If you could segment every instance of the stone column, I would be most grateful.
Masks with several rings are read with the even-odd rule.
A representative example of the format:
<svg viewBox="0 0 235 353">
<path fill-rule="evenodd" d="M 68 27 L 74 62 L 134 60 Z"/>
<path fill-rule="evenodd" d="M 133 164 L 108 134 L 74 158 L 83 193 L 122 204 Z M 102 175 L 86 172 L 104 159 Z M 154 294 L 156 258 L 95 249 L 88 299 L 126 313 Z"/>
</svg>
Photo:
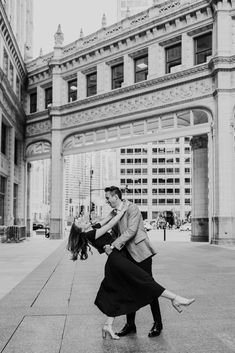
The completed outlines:
<svg viewBox="0 0 235 353">
<path fill-rule="evenodd" d="M 193 137 L 191 141 L 192 153 L 193 151 L 192 158 L 193 158 L 192 165 L 192 219 L 191 217 L 192 225 L 192 231 L 191 240 L 199 242 L 206 242 L 209 240 L 208 219 L 208 151 L 207 149 L 208 139 L 207 135 L 202 135 Z"/>
<path fill-rule="evenodd" d="M 31 167 L 32 167 L 31 163 L 27 162 L 26 165 L 26 198 L 25 196 L 26 202 L 26 219 L 27 217 L 26 224 L 26 229 L 27 237 L 30 237 L 31 235 L 32 228 L 31 209 Z"/>
<path fill-rule="evenodd" d="M 59 239 L 63 237 L 63 175 L 63 156 L 61 152 L 61 143 L 60 120 L 60 114 L 52 116 L 52 135 L 51 156 L 52 160 L 51 167 L 51 182 L 52 180 L 51 189 L 51 201 L 50 205 L 51 207 L 50 230 L 50 239 Z"/>
<path fill-rule="evenodd" d="M 217 107 L 215 119 L 214 148 L 214 183 L 213 192 L 214 196 L 213 217 L 213 232 L 211 240 L 211 243 L 216 244 L 235 244 L 235 186 L 234 182 L 235 178 L 234 131 L 234 116 L 233 118 L 234 97 L 231 93 L 221 90 L 216 97 L 216 105 Z M 220 86 L 229 79 L 229 72 L 220 72 L 217 79 L 221 83 Z"/>
</svg>

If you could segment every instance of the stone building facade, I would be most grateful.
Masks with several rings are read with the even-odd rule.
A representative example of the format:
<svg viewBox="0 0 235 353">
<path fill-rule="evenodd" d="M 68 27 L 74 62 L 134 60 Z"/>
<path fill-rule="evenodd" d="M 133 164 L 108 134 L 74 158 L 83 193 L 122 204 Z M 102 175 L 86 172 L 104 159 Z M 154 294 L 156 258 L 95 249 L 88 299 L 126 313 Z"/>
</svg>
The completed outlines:
<svg viewBox="0 0 235 353">
<path fill-rule="evenodd" d="M 13 1 L 1 1 L 0 4 L 0 101 L 0 134 L 1 138 L 0 161 L 0 226 L 17 224 L 20 225 L 25 225 L 26 215 L 26 164 L 24 156 L 25 136 L 25 114 L 23 106 L 25 95 L 25 86 L 27 77 L 27 73 L 23 56 L 23 46 L 20 48 L 14 34 L 13 28 L 11 26 L 11 21 L 15 21 L 17 17 L 16 13 L 10 18 L 10 13 L 9 6 L 13 5 Z"/>
<path fill-rule="evenodd" d="M 234 145 L 234 105 L 235 19 L 235 3 L 231 0 L 176 0 L 157 4 L 139 14 L 128 17 L 108 28 L 103 20 L 101 28 L 89 36 L 80 38 L 67 46 L 63 46 L 63 35 L 60 25 L 56 33 L 54 51 L 27 63 L 28 83 L 27 98 L 25 104 L 26 124 L 25 156 L 28 161 L 44 158 L 51 158 L 52 172 L 51 207 L 51 238 L 59 238 L 63 232 L 63 169 L 64 157 L 71 154 L 115 147 L 120 147 L 162 140 L 192 136 L 191 145 L 193 151 L 192 186 L 192 241 L 209 241 L 213 243 L 235 243 L 235 195 L 234 174 L 235 170 Z"/>
</svg>

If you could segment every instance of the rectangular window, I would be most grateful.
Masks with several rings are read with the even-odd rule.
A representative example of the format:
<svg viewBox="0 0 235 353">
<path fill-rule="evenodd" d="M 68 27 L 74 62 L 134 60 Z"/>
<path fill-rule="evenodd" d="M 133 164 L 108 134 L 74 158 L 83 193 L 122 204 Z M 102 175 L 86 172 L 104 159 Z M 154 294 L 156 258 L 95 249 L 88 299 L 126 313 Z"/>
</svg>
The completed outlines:
<svg viewBox="0 0 235 353">
<path fill-rule="evenodd" d="M 17 165 L 18 165 L 18 155 L 19 151 L 18 153 L 19 149 L 19 144 L 17 139 L 15 139 L 14 152 L 14 164 Z"/>
<path fill-rule="evenodd" d="M 194 42 L 195 46 L 195 65 L 201 64 L 207 62 L 207 60 L 212 54 L 212 33 L 210 32 L 211 33 L 207 33 L 195 38 Z"/>
<path fill-rule="evenodd" d="M 2 121 L 1 137 L 1 153 L 5 154 L 6 156 L 7 146 L 7 127 Z"/>
<path fill-rule="evenodd" d="M 72 102 L 77 100 L 77 79 L 75 79 L 68 82 L 68 102 Z"/>
<path fill-rule="evenodd" d="M 3 225 L 4 223 L 4 217 L 5 201 L 6 184 L 6 178 L 5 178 L 1 176 L 0 177 L 0 225 Z"/>
<path fill-rule="evenodd" d="M 167 189 L 167 194 L 173 194 L 174 192 L 174 190 L 172 189 Z"/>
<path fill-rule="evenodd" d="M 87 97 L 92 96 L 96 94 L 97 94 L 97 74 L 96 72 L 88 75 L 87 76 Z"/>
<path fill-rule="evenodd" d="M 137 158 L 139 159 L 135 158 L 134 161 L 135 164 L 141 164 L 141 158 Z"/>
<path fill-rule="evenodd" d="M 144 57 L 138 58 L 134 60 L 135 68 L 135 81 L 136 83 L 139 82 L 146 80 L 147 80 L 148 72 L 148 55 L 145 55 Z"/>
<path fill-rule="evenodd" d="M 174 202 L 174 200 L 172 199 L 167 199 L 167 204 L 173 204 Z"/>
<path fill-rule="evenodd" d="M 166 191 L 165 189 L 161 188 L 158 190 L 159 195 L 165 195 Z"/>
<path fill-rule="evenodd" d="M 30 94 L 30 113 L 33 113 L 37 111 L 37 92 L 34 92 Z"/>
<path fill-rule="evenodd" d="M 52 103 L 52 87 L 49 87 L 45 89 L 45 109 L 48 109 Z"/>
<path fill-rule="evenodd" d="M 164 199 L 159 199 L 159 204 L 164 205 L 165 205 L 166 200 Z"/>
<path fill-rule="evenodd" d="M 120 88 L 121 87 L 124 80 L 124 67 L 123 63 L 116 65 L 111 68 L 112 76 L 112 89 Z"/>
<path fill-rule="evenodd" d="M 172 72 L 172 68 L 176 66 L 181 65 L 181 43 L 179 43 L 167 48 L 166 49 L 166 73 L 170 73 Z"/>
<path fill-rule="evenodd" d="M 141 152 L 141 148 L 135 148 L 134 151 L 135 154 L 141 154 L 142 150 Z"/>
</svg>

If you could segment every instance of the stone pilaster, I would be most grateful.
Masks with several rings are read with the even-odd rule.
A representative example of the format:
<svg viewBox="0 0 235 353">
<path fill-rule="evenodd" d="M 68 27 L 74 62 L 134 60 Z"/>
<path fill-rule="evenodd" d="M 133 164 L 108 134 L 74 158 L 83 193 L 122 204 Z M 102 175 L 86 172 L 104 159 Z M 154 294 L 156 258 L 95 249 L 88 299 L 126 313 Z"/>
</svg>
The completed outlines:
<svg viewBox="0 0 235 353">
<path fill-rule="evenodd" d="M 51 207 L 50 230 L 50 239 L 58 239 L 63 237 L 63 224 L 62 220 L 63 216 L 63 156 L 61 152 L 61 143 L 60 120 L 60 116 L 52 115 L 52 139 L 51 154 L 52 162 L 51 169 L 52 173 L 51 178 L 52 182 L 51 189 Z"/>
<path fill-rule="evenodd" d="M 62 95 L 63 91 L 62 91 L 61 87 L 63 87 L 63 80 L 61 76 L 61 69 L 59 65 L 55 65 L 53 68 L 52 73 L 53 91 L 52 93 L 53 97 L 52 103 L 54 107 L 59 106 L 62 104 Z"/>
<path fill-rule="evenodd" d="M 84 74 L 80 71 L 78 71 L 77 76 L 78 91 L 77 94 L 78 100 L 80 100 L 86 98 L 86 75 Z"/>
<path fill-rule="evenodd" d="M 44 89 L 40 86 L 37 86 L 37 110 L 40 111 L 44 110 L 45 108 L 45 93 Z"/>
<path fill-rule="evenodd" d="M 127 54 L 125 54 L 124 57 L 124 82 L 122 84 L 123 87 L 134 84 L 134 63 L 132 58 Z"/>
<path fill-rule="evenodd" d="M 149 64 L 148 73 L 148 79 L 153 79 L 161 76 L 164 75 L 165 71 L 164 60 L 164 48 L 157 43 L 156 43 L 149 45 L 148 54 L 148 60 Z"/>
<path fill-rule="evenodd" d="M 8 128 L 8 174 L 6 190 L 6 209 L 7 207 L 6 216 L 6 223 L 8 226 L 13 224 L 14 219 L 13 218 L 13 200 L 14 180 L 14 148 L 15 132 L 13 128 Z"/>
<path fill-rule="evenodd" d="M 18 206 L 17 204 L 18 212 L 18 220 L 17 224 L 21 225 L 25 225 L 25 211 L 24 207 L 25 201 L 25 196 L 24 192 L 25 188 L 25 162 L 23 158 L 23 150 L 22 141 L 19 141 L 19 149 L 18 154 L 19 158 L 18 169 Z"/>
<path fill-rule="evenodd" d="M 97 65 L 97 94 L 99 94 L 107 92 L 111 90 L 111 67 L 104 62 Z"/>
<path fill-rule="evenodd" d="M 213 42 L 213 46 L 214 50 L 213 55 L 220 56 L 227 56 L 231 55 L 232 44 L 232 18 L 230 13 L 231 9 L 231 5 L 229 1 L 225 0 L 211 0 L 211 5 L 214 11 L 214 28 L 213 35 L 214 33 Z"/>
<path fill-rule="evenodd" d="M 194 63 L 194 45 L 193 38 L 186 33 L 183 33 L 182 36 L 182 68 L 185 69 L 193 67 Z"/>
<path fill-rule="evenodd" d="M 207 135 L 202 135 L 200 136 L 196 136 L 192 138 L 191 143 L 193 160 L 192 165 L 192 216 L 191 220 L 192 224 L 192 231 L 191 240 L 199 242 L 206 242 L 209 240 L 208 217 L 208 152 L 207 148 L 208 140 Z"/>
</svg>

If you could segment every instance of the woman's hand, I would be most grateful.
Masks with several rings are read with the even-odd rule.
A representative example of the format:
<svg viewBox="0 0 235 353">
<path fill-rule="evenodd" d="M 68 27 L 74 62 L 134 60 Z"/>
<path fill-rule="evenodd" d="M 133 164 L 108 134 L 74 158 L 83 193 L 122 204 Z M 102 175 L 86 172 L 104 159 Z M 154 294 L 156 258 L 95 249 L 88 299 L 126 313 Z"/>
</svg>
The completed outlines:
<svg viewBox="0 0 235 353">
<path fill-rule="evenodd" d="M 128 206 L 127 202 L 124 201 L 123 203 L 123 207 L 122 207 L 121 211 L 125 212 L 128 208 Z"/>
</svg>

